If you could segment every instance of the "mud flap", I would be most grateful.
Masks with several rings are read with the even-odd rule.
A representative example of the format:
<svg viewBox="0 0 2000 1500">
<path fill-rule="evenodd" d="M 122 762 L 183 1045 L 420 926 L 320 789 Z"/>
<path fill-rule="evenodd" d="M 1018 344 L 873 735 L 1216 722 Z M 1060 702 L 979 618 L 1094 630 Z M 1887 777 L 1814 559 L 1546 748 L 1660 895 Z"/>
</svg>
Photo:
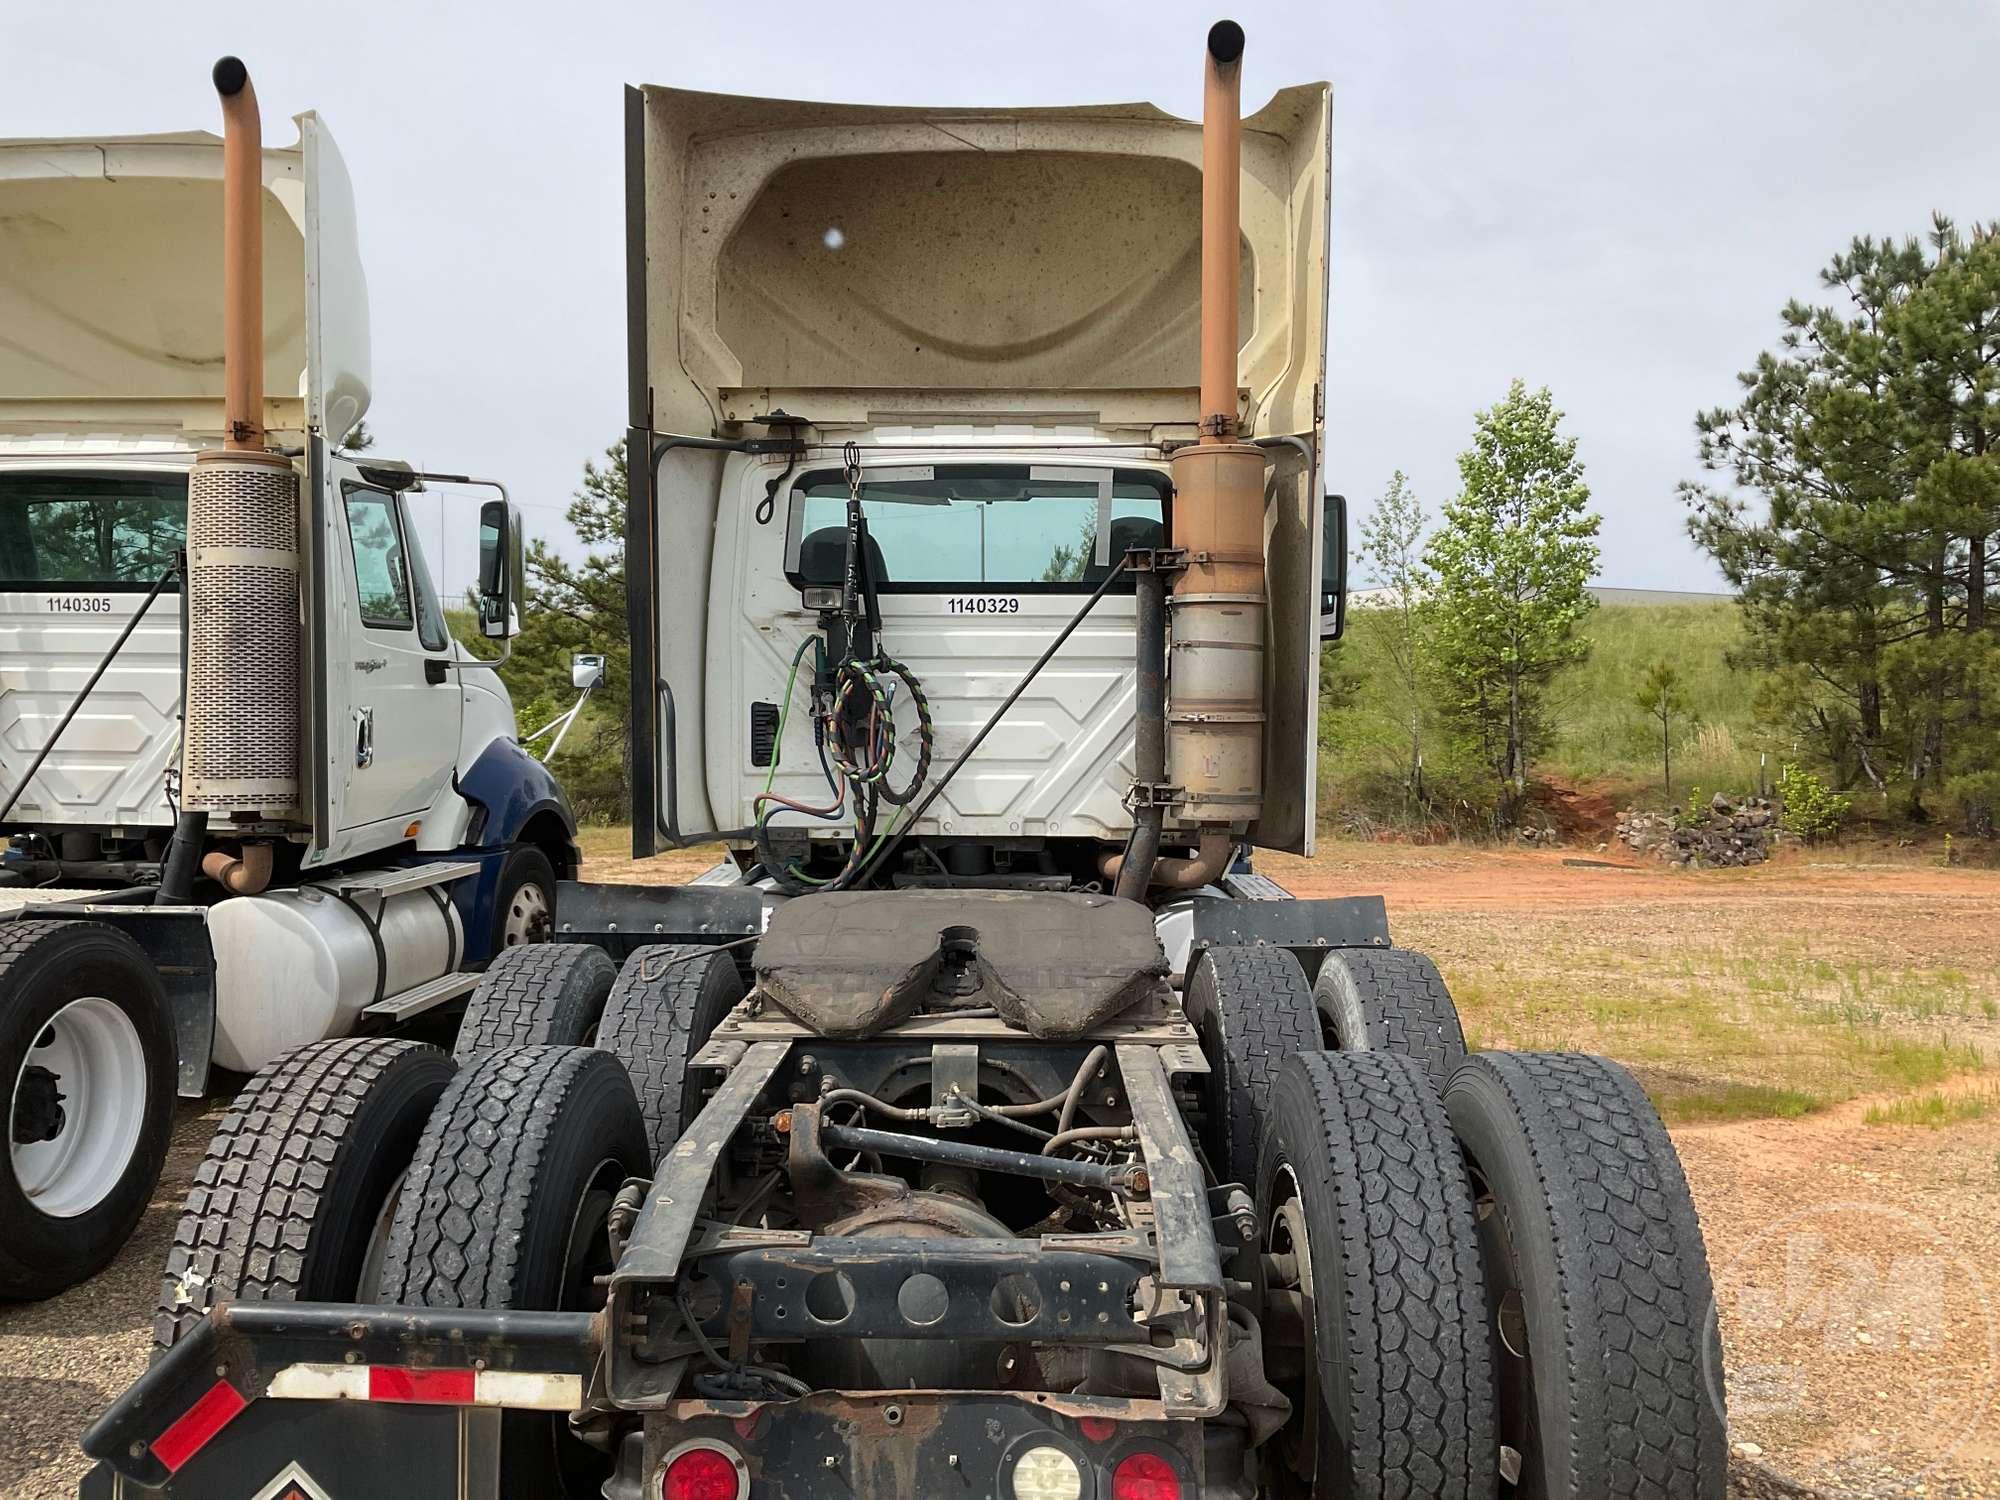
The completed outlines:
<svg viewBox="0 0 2000 1500">
<path fill-rule="evenodd" d="M 499 1410 L 344 1401 L 259 1401 L 252 1402 L 228 1427 L 227 1439 L 203 1447 L 159 1487 L 147 1487 L 100 1462 L 83 1478 L 79 1500 L 161 1500 L 166 1497 L 198 1497 L 202 1500 L 379 1500 L 390 1495 L 419 1495 L 462 1500 L 498 1500 Z"/>
</svg>

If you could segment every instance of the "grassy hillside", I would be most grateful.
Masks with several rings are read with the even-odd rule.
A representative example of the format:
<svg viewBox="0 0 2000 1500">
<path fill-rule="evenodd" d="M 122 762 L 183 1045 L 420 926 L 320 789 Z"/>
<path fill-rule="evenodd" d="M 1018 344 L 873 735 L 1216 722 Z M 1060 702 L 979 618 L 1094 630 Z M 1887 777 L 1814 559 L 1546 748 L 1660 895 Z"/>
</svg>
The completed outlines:
<svg viewBox="0 0 2000 1500">
<path fill-rule="evenodd" d="M 1655 660 L 1673 662 L 1686 685 L 1691 711 L 1673 730 L 1675 790 L 1683 796 L 1689 786 L 1742 789 L 1755 783 L 1758 755 L 1752 742 L 1751 675 L 1731 668 L 1726 655 L 1740 639 L 1740 623 L 1733 603 L 1600 606 L 1587 622 L 1591 656 L 1559 681 L 1552 693 L 1555 739 L 1536 772 L 1568 781 L 1606 782 L 1638 799 L 1657 792 L 1660 769 L 1659 727 L 1631 702 L 1642 673 Z M 1397 821 L 1404 798 L 1408 745 L 1404 723 L 1408 713 L 1385 651 L 1393 617 L 1382 609 L 1360 609 L 1350 612 L 1347 638 L 1328 652 L 1325 675 L 1352 682 L 1346 692 L 1330 684 L 1322 725 L 1323 807 L 1364 809 L 1371 819 Z M 1426 776 L 1436 800 L 1478 802 L 1481 770 L 1454 757 L 1438 724 L 1423 715 Z"/>
<path fill-rule="evenodd" d="M 1586 626 L 1592 643 L 1591 656 L 1558 687 L 1560 731 L 1550 756 L 1552 770 L 1568 778 L 1644 782 L 1658 779 L 1660 759 L 1659 727 L 1631 703 L 1641 675 L 1656 660 L 1672 662 L 1685 683 L 1690 705 L 1686 726 L 1674 729 L 1676 786 L 1697 782 L 1711 788 L 1741 788 L 1755 780 L 1758 758 L 1752 743 L 1752 674 L 1729 666 L 1727 654 L 1742 639 L 1738 609 L 1733 603 L 1691 605 L 1607 606 L 1595 610 Z"/>
</svg>

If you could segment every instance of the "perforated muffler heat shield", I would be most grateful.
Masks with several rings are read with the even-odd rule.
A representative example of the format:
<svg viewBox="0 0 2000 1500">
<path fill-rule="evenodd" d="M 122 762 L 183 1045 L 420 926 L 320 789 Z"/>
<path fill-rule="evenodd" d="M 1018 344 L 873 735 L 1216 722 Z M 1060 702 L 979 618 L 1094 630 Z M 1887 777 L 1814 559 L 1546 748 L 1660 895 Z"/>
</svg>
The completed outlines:
<svg viewBox="0 0 2000 1500">
<path fill-rule="evenodd" d="M 192 811 L 283 819 L 297 816 L 300 803 L 300 664 L 298 479 L 289 462 L 277 455 L 238 451 L 201 454 L 190 479 L 188 529 L 189 589 L 188 698 L 183 750 L 183 805 Z"/>
</svg>

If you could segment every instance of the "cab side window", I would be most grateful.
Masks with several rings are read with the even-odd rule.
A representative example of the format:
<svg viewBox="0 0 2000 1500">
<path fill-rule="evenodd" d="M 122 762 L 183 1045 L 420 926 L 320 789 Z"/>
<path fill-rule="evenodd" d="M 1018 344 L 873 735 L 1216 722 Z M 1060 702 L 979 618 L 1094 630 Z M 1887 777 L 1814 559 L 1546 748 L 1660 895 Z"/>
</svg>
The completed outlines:
<svg viewBox="0 0 2000 1500">
<path fill-rule="evenodd" d="M 370 627 L 408 629 L 414 626 L 412 597 L 399 522 L 392 496 L 381 491 L 351 487 L 346 493 L 345 502 L 362 621 Z"/>
<path fill-rule="evenodd" d="M 409 569 L 414 584 L 416 622 L 420 643 L 427 651 L 444 651 L 449 648 L 450 638 L 433 579 L 421 542 L 415 516 L 411 512 L 405 496 L 403 512 L 403 534 L 407 547 Z"/>
</svg>

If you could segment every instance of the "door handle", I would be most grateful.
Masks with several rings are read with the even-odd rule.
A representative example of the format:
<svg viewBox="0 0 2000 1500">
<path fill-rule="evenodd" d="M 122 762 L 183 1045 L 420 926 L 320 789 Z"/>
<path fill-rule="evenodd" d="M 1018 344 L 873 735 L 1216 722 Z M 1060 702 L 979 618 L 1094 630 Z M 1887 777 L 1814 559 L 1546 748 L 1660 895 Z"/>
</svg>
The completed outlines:
<svg viewBox="0 0 2000 1500">
<path fill-rule="evenodd" d="M 440 685 L 447 682 L 449 674 L 449 663 L 447 659 L 437 658 L 426 658 L 424 665 L 426 682 L 431 685 Z"/>
<path fill-rule="evenodd" d="M 368 768 L 374 759 L 374 733 L 373 710 L 370 705 L 354 709 L 357 729 L 355 752 L 355 764 L 357 768 Z"/>
</svg>

